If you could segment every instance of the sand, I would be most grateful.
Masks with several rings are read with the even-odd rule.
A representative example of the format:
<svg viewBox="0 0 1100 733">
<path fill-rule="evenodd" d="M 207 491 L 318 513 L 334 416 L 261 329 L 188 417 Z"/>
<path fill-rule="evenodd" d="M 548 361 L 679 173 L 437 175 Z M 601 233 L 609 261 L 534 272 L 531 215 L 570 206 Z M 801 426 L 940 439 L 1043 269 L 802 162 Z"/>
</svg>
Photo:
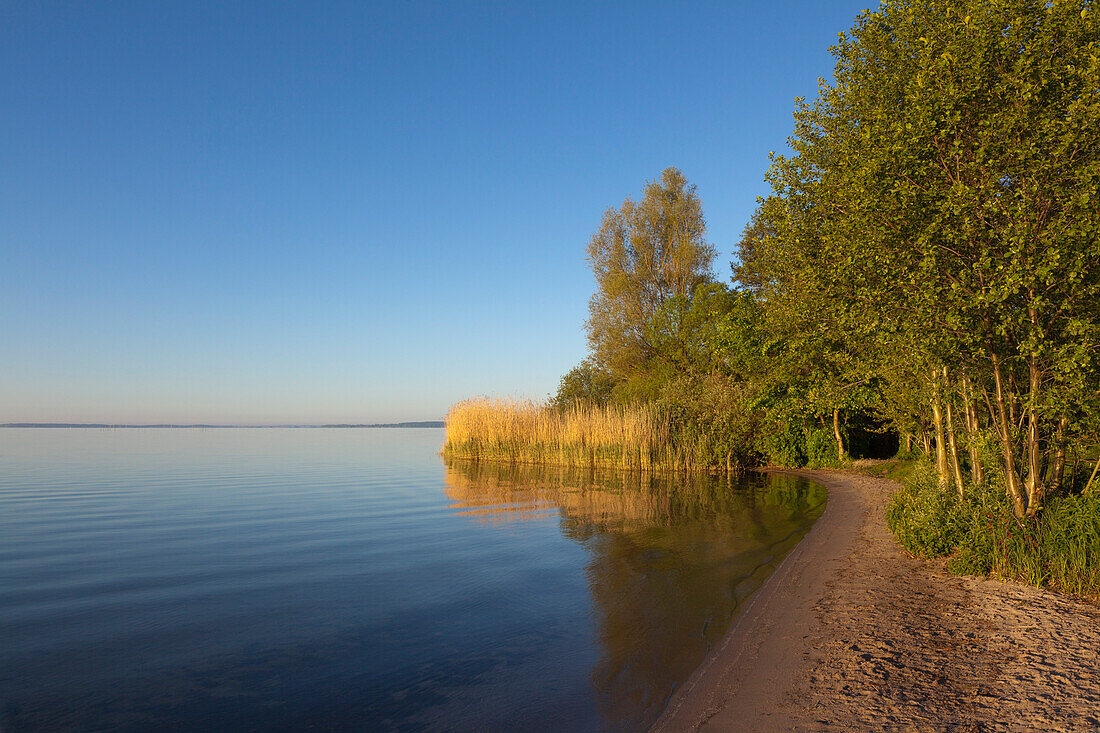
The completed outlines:
<svg viewBox="0 0 1100 733">
<path fill-rule="evenodd" d="M 721 642 L 671 700 L 654 731 L 810 731 L 823 730 L 996 731 L 1100 730 L 1100 608 L 1052 592 L 994 579 L 950 576 L 943 562 L 911 558 L 895 540 L 883 521 L 888 501 L 900 487 L 890 480 L 837 471 L 792 471 L 828 486 L 827 511 L 740 613 Z"/>
</svg>

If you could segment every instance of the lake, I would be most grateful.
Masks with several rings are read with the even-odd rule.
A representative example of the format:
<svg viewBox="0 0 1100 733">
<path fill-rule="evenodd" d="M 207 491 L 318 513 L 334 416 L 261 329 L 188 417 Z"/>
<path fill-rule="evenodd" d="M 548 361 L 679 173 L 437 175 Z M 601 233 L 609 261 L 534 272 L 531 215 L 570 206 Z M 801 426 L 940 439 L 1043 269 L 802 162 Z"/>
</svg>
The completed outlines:
<svg viewBox="0 0 1100 733">
<path fill-rule="evenodd" d="M 636 730 L 649 724 L 728 627 L 731 617 L 824 510 L 825 490 L 790 476 L 704 476 L 691 479 L 443 462 L 441 429 L 8 429 L 0 430 L 0 731 L 204 729 L 243 730 Z"/>
</svg>

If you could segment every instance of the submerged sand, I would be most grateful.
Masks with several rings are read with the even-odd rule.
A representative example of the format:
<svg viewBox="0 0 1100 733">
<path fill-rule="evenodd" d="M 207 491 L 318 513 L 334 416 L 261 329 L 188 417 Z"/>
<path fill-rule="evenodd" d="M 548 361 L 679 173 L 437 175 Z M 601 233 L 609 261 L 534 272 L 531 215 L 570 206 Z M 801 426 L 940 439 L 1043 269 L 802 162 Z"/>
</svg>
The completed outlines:
<svg viewBox="0 0 1100 733">
<path fill-rule="evenodd" d="M 949 575 L 943 562 L 914 559 L 903 550 L 884 524 L 886 506 L 900 486 L 889 480 L 836 471 L 793 471 L 827 486 L 830 498 L 824 515 L 739 614 L 728 633 L 689 680 L 675 694 L 653 731 L 924 730 L 979 731 L 1100 730 L 1100 608 L 1044 590 L 990 579 Z"/>
</svg>

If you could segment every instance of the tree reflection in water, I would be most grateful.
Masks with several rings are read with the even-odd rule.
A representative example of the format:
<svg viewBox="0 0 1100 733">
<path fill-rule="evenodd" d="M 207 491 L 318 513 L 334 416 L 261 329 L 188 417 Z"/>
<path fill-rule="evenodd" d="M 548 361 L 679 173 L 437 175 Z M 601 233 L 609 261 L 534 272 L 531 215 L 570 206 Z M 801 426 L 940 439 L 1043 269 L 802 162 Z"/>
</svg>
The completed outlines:
<svg viewBox="0 0 1100 733">
<path fill-rule="evenodd" d="M 797 477 L 781 475 L 663 475 L 451 461 L 447 465 L 446 490 L 453 511 L 480 522 L 521 522 L 559 513 L 561 533 L 585 547 L 588 557 L 585 569 L 600 658 L 590 674 L 591 688 L 605 728 L 615 730 L 643 728 L 657 718 L 675 687 L 683 682 L 725 632 L 734 613 L 800 539 L 824 510 L 825 488 Z"/>
</svg>

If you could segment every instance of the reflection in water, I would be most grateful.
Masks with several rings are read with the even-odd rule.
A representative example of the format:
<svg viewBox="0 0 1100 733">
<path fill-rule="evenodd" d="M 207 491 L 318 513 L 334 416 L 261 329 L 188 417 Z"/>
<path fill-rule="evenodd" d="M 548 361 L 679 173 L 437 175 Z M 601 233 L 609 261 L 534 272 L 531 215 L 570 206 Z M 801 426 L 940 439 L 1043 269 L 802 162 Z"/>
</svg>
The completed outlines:
<svg viewBox="0 0 1100 733">
<path fill-rule="evenodd" d="M 454 512 L 481 522 L 526 522 L 559 512 L 561 533 L 584 547 L 589 557 L 585 569 L 600 656 L 589 680 L 605 729 L 635 729 L 648 725 L 659 715 L 675 686 L 683 682 L 726 630 L 736 610 L 798 541 L 824 508 L 825 489 L 792 476 L 754 475 L 734 479 L 726 475 L 672 476 L 451 461 L 446 472 L 446 492 Z"/>
<path fill-rule="evenodd" d="M 751 478 L 744 486 L 717 476 L 686 482 L 632 475 L 440 464 L 441 430 L 7 430 L 0 447 L 0 731 L 299 730 L 585 731 L 642 728 L 655 717 L 673 685 L 683 681 L 727 624 L 728 617 L 820 509 L 822 490 L 788 479 Z"/>
</svg>

